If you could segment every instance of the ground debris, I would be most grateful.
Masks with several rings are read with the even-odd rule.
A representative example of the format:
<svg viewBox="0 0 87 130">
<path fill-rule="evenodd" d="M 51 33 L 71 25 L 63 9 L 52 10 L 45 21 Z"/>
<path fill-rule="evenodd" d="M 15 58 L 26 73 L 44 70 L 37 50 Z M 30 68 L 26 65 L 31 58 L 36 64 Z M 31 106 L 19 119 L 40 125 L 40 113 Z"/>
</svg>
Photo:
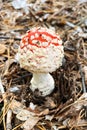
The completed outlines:
<svg viewBox="0 0 87 130">
<path fill-rule="evenodd" d="M 0 108 L 1 112 L 0 117 L 0 130 L 6 130 L 6 127 L 10 130 L 22 130 L 20 129 L 27 130 L 87 130 L 87 0 L 69 0 L 71 1 L 63 0 L 22 0 L 18 0 L 18 3 L 14 1 L 7 0 L 7 1 L 4 0 L 0 2 L 1 9 L 0 14 L 0 104 Z M 21 69 L 19 64 L 17 60 L 17 53 L 21 38 L 25 33 L 25 32 L 33 27 L 37 27 L 38 26 L 46 27 L 55 31 L 59 34 L 63 41 L 64 49 L 64 54 L 63 65 L 59 69 L 52 73 L 55 81 L 55 89 L 52 94 L 46 97 L 39 97 L 38 91 L 33 92 L 29 89 L 31 77 L 32 79 L 32 74 L 23 69 Z M 5 119 L 10 119 L 7 121 L 5 122 Z M 11 111 L 10 116 L 8 115 Z M 10 128 L 9 125 L 9 121 L 10 123 Z M 8 125 L 6 126 L 6 122 Z"/>
</svg>

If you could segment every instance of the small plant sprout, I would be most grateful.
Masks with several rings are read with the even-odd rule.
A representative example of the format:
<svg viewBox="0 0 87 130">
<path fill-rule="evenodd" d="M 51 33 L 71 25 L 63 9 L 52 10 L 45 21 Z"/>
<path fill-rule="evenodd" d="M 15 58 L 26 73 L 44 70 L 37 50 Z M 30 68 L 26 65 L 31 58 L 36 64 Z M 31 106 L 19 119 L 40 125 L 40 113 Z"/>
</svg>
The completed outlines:
<svg viewBox="0 0 87 130">
<path fill-rule="evenodd" d="M 62 65 L 62 60 L 64 56 L 63 46 L 62 45 L 62 41 L 59 36 L 49 29 L 41 27 L 36 27 L 38 28 L 34 28 L 28 31 L 22 38 L 18 52 L 20 67 L 25 69 L 33 74 L 33 76 L 31 80 L 31 85 L 30 87 L 33 92 L 37 89 L 41 92 L 41 96 L 46 96 L 50 94 L 53 90 L 55 85 L 53 77 L 48 73 L 50 73 L 54 71 Z"/>
</svg>

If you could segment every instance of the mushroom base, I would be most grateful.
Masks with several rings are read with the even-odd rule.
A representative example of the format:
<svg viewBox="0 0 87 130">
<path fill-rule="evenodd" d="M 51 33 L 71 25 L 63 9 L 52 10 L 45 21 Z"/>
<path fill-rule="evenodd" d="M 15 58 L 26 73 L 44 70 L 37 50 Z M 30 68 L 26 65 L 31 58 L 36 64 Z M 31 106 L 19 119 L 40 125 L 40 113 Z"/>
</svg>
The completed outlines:
<svg viewBox="0 0 87 130">
<path fill-rule="evenodd" d="M 41 96 L 46 96 L 50 94 L 51 94 L 52 90 L 53 92 L 54 86 L 54 80 L 52 76 L 48 73 L 33 73 L 33 76 L 31 80 L 31 86 L 30 87 L 33 92 L 37 89 L 41 92 Z"/>
</svg>

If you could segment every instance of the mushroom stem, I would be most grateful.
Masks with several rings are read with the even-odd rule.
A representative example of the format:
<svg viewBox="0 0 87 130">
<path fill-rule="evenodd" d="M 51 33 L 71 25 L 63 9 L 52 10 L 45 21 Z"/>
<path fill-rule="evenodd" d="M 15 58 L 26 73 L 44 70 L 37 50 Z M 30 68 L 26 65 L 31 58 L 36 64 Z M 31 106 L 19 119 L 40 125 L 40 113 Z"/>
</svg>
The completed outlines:
<svg viewBox="0 0 87 130">
<path fill-rule="evenodd" d="M 32 91 L 35 91 L 37 89 L 40 91 L 42 96 L 47 96 L 48 95 L 53 91 L 54 87 L 54 80 L 52 76 L 48 73 L 33 73 L 33 76 L 31 80 L 31 87 L 30 87 Z"/>
</svg>

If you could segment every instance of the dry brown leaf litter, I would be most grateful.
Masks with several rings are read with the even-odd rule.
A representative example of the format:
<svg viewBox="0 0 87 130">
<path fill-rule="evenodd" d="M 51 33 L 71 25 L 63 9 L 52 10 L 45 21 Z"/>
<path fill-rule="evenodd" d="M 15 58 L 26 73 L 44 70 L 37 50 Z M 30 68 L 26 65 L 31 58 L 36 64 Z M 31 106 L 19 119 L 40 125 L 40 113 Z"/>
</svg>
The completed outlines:
<svg viewBox="0 0 87 130">
<path fill-rule="evenodd" d="M 28 0 L 27 2 L 28 6 L 27 10 L 22 9 L 15 9 L 12 5 L 11 1 L 7 1 L 2 1 L 0 4 L 1 8 L 0 13 L 0 20 L 1 18 L 0 25 L 0 74 L 5 91 L 4 97 L 0 92 L 0 98 L 1 106 L 0 104 L 1 114 L 0 121 L 2 121 L 0 128 L 6 130 L 10 130 L 15 129 L 19 130 L 24 129 L 26 130 L 32 128 L 32 130 L 87 130 L 87 95 L 86 91 L 87 79 L 87 1 L 73 0 L 68 1 L 66 0 L 53 0 L 55 1 L 49 0 Z M 50 28 L 58 32 L 63 40 L 63 42 L 65 53 L 65 57 L 63 61 L 63 66 L 56 71 L 52 73 L 55 80 L 55 89 L 53 93 L 49 96 L 45 98 L 39 96 L 39 92 L 32 93 L 30 89 L 29 90 L 30 81 L 32 74 L 20 68 L 19 64 L 14 59 L 16 53 L 19 45 L 21 36 L 29 29 L 36 26 L 41 26 Z M 20 120 L 26 116 L 17 119 L 17 114 L 24 110 L 36 114 L 35 121 L 32 115 L 32 127 L 29 121 L 29 118 L 24 121 Z M 14 104 L 24 106 L 20 111 L 18 108 L 20 107 L 16 107 Z M 8 128 L 6 123 L 8 123 L 5 118 L 10 120 L 10 124 Z M 13 104 L 18 112 L 18 113 L 14 113 L 13 108 Z M 11 113 L 9 118 L 8 113 Z M 28 125 L 27 127 L 26 122 Z"/>
</svg>

